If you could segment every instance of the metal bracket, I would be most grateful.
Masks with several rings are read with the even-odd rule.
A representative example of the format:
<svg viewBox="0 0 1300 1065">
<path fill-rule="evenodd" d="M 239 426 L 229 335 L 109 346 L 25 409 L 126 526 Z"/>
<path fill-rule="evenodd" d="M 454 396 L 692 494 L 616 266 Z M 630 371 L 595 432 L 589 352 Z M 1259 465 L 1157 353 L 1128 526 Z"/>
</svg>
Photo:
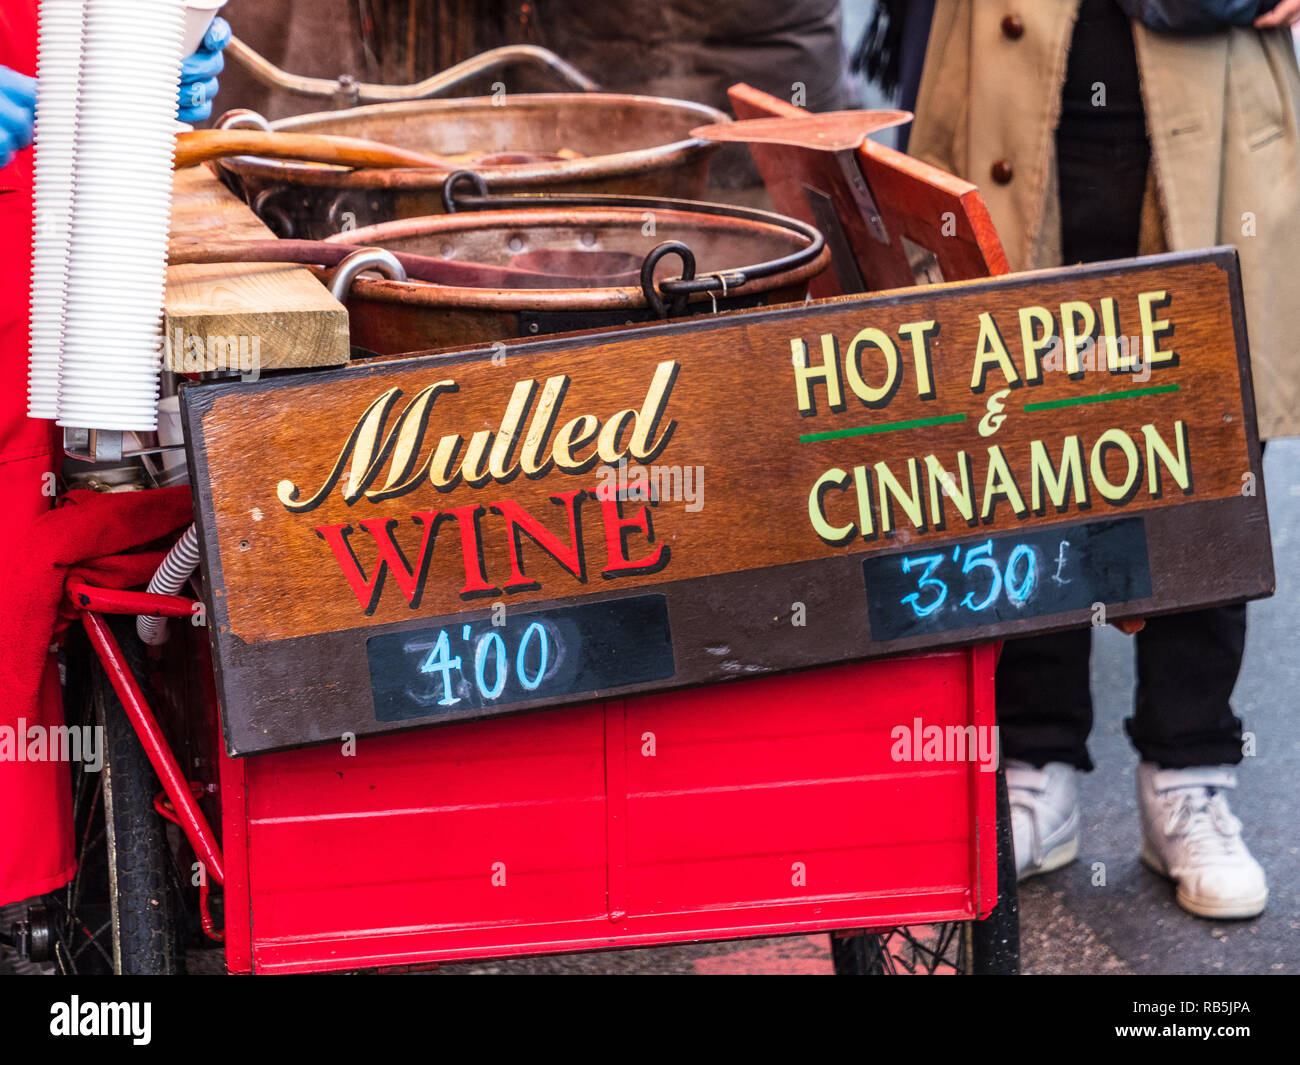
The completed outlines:
<svg viewBox="0 0 1300 1065">
<path fill-rule="evenodd" d="M 856 150 L 834 152 L 835 157 L 852 195 L 855 203 L 861 212 L 873 237 L 880 243 L 888 246 L 891 242 L 890 237 L 858 162 Z"/>
<path fill-rule="evenodd" d="M 184 444 L 165 445 L 127 449 L 123 448 L 124 434 L 122 430 L 108 430 L 73 427 L 64 427 L 63 450 L 67 457 L 83 461 L 99 463 L 106 462 L 117 462 L 138 456 L 159 454 L 182 449 Z"/>
<path fill-rule="evenodd" d="M 361 90 L 360 85 L 352 75 L 342 74 L 337 80 L 332 99 L 333 109 L 342 110 L 358 106 L 361 102 Z"/>
<path fill-rule="evenodd" d="M 831 250 L 832 266 L 843 294 L 866 292 L 866 285 L 841 219 L 832 198 L 828 193 L 805 184 L 803 190 L 816 226 L 822 231 Z"/>
<path fill-rule="evenodd" d="M 93 462 L 117 462 L 123 460 L 123 433 L 119 430 L 105 430 L 86 428 L 64 427 L 64 453 L 71 457 Z"/>
</svg>

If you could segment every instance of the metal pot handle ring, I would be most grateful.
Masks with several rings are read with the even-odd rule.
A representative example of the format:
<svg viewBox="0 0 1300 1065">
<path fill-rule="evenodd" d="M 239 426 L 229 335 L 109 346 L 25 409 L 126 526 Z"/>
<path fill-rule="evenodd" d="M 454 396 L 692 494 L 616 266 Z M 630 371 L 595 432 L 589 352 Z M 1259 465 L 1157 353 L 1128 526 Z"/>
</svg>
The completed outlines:
<svg viewBox="0 0 1300 1065">
<path fill-rule="evenodd" d="M 330 284 L 330 290 L 333 297 L 340 302 L 345 301 L 355 278 L 361 273 L 368 270 L 374 270 L 395 281 L 407 281 L 406 270 L 392 253 L 382 248 L 371 248 L 357 251 L 343 259 L 335 269 Z"/>
<path fill-rule="evenodd" d="M 677 255 L 682 263 L 682 273 L 678 281 L 691 281 L 695 278 L 696 259 L 690 247 L 679 241 L 666 241 L 651 249 L 643 261 L 640 270 L 640 281 L 647 304 L 657 317 L 664 318 L 680 315 L 685 311 L 689 297 L 689 292 L 673 293 L 666 302 L 654 282 L 654 271 L 660 261 L 667 255 Z"/>
</svg>

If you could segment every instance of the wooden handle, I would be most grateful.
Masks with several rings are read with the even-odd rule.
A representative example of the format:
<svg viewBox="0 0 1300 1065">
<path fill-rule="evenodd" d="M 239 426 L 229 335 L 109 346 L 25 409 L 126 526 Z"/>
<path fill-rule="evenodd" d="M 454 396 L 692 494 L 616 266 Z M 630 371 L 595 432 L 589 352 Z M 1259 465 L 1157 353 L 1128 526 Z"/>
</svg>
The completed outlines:
<svg viewBox="0 0 1300 1065">
<path fill-rule="evenodd" d="M 409 151 L 376 142 L 350 137 L 243 129 L 197 130 L 177 134 L 175 168 L 180 169 L 225 156 L 249 155 L 333 164 L 359 168 L 427 168 L 443 170 L 454 169 L 449 163 L 437 157 Z"/>
</svg>

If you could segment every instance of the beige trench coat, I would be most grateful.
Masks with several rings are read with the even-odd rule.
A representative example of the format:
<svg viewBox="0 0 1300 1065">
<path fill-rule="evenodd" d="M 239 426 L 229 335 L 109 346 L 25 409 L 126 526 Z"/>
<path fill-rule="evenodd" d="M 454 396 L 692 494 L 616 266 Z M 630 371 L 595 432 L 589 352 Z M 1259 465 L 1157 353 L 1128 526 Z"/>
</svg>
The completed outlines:
<svg viewBox="0 0 1300 1065">
<path fill-rule="evenodd" d="M 1143 251 L 1188 250 L 1219 244 L 1234 245 L 1240 253 L 1260 434 L 1265 438 L 1300 434 L 1300 75 L 1288 31 L 1234 29 L 1203 36 L 1166 35 L 1133 26 L 1150 142 L 1155 192 L 1144 230 Z M 910 148 L 912 154 L 979 184 L 1014 270 L 1061 265 L 1054 136 L 1078 0 L 937 0 Z"/>
</svg>

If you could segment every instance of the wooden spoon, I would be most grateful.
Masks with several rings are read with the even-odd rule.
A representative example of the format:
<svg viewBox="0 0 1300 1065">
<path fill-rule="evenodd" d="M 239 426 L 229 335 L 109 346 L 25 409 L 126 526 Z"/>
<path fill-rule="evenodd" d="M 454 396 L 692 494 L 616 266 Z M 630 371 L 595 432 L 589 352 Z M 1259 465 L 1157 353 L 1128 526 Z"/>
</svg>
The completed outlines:
<svg viewBox="0 0 1300 1065">
<path fill-rule="evenodd" d="M 857 110 L 810 114 L 794 117 L 772 117 L 714 124 L 695 128 L 689 132 L 692 137 L 715 142 L 772 143 L 835 152 L 851 151 L 859 147 L 868 134 L 912 121 L 913 113 L 897 110 Z"/>
<path fill-rule="evenodd" d="M 372 141 L 349 137 L 243 129 L 215 130 L 188 131 L 178 134 L 176 141 L 175 168 L 180 169 L 229 155 L 247 155 L 334 164 L 356 168 L 418 168 L 450 171 L 457 168 L 455 164 L 442 158 L 415 152 Z"/>
</svg>

